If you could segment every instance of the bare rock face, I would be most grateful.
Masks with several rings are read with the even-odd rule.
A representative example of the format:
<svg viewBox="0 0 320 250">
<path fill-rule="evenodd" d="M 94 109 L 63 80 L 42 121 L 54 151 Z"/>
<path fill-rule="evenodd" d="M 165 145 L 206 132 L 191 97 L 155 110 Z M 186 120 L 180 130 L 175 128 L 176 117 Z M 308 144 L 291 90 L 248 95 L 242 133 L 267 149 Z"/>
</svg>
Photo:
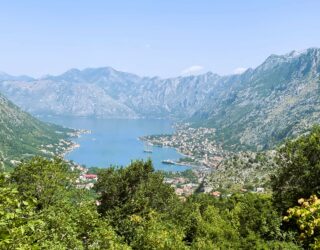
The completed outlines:
<svg viewBox="0 0 320 250">
<path fill-rule="evenodd" d="M 255 69 L 246 72 L 239 78 L 234 81 L 225 89 L 220 93 L 220 97 L 210 102 L 196 113 L 193 118 L 195 120 L 200 120 L 208 125 L 216 127 L 219 139 L 229 146 L 234 149 L 259 149 L 270 148 L 286 138 L 294 136 L 304 132 L 310 128 L 313 124 L 320 123 L 320 49 L 309 49 L 302 52 L 292 52 L 288 54 L 280 56 L 272 55 L 261 65 Z"/>
<path fill-rule="evenodd" d="M 190 116 L 205 103 L 207 96 L 221 77 L 210 73 L 199 76 L 182 77 L 167 79 L 141 77 L 131 74 L 117 71 L 111 68 L 98 68 L 96 69 L 86 69 L 81 71 L 74 69 L 70 70 L 59 76 L 49 76 L 45 78 L 28 81 L 14 80 L 8 80 L 8 76 L 0 84 L 0 90 L 14 102 L 25 110 L 35 114 L 49 114 L 79 116 L 90 116 L 108 118 L 123 118 L 152 117 L 161 118 L 171 116 L 181 117 L 185 118 Z"/>
</svg>

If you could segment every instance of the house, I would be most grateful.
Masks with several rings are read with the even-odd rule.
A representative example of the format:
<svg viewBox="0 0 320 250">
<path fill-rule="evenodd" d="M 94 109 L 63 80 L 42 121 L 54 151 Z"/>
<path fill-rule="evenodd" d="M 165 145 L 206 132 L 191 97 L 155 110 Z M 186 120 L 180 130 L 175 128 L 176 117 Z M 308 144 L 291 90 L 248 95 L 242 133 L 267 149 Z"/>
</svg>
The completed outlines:
<svg viewBox="0 0 320 250">
<path fill-rule="evenodd" d="M 211 187 L 206 186 L 205 188 L 204 186 L 204 193 L 210 193 L 211 192 L 213 188 Z"/>
<path fill-rule="evenodd" d="M 90 183 L 92 182 L 84 184 L 79 184 L 78 183 L 77 188 L 82 189 L 88 189 L 89 190 L 93 188 L 94 187 L 94 183 Z"/>
<path fill-rule="evenodd" d="M 264 193 L 265 191 L 265 189 L 261 187 L 258 187 L 256 190 L 257 193 Z"/>
<path fill-rule="evenodd" d="M 80 180 L 86 181 L 91 180 L 97 181 L 97 175 L 93 174 L 84 174 L 80 176 Z"/>
<path fill-rule="evenodd" d="M 176 190 L 175 188 L 175 193 L 180 196 L 181 195 L 185 192 L 184 191 L 182 188 L 177 188 Z"/>
<path fill-rule="evenodd" d="M 211 192 L 210 194 L 215 197 L 220 197 L 221 196 L 221 192 L 217 191 L 213 191 L 215 192 Z"/>
</svg>

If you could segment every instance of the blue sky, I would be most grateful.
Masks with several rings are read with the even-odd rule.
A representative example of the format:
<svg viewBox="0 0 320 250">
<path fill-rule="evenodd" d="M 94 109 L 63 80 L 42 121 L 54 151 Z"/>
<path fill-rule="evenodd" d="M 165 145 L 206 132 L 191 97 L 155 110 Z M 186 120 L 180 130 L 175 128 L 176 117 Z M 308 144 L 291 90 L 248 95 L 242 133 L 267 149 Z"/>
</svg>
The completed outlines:
<svg viewBox="0 0 320 250">
<path fill-rule="evenodd" d="M 110 66 L 116 69 L 146 76 L 159 76 L 164 77 L 209 71 L 221 74 L 229 74 L 247 67 L 255 67 L 271 54 L 282 54 L 294 50 L 300 50 L 310 47 L 320 47 L 320 0 L 211 0 L 116 0 L 112 1 L 86 0 L 60 0 L 48 1 L 34 0 L 22 1 L 12 0 L 0 2 L 0 70 L 12 74 L 27 74 L 33 76 L 41 76 L 45 74 L 59 74 L 71 68 L 78 68 Z"/>
</svg>

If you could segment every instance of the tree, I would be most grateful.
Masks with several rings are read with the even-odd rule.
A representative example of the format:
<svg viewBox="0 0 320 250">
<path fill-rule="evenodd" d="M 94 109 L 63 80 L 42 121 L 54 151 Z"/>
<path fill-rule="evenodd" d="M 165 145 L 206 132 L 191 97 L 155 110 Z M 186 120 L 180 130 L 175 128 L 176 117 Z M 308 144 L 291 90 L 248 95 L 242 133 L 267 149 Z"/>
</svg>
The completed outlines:
<svg viewBox="0 0 320 250">
<path fill-rule="evenodd" d="M 109 211 L 121 207 L 132 200 L 133 196 L 141 183 L 145 182 L 149 178 L 149 174 L 151 174 L 154 170 L 151 161 L 144 162 L 142 161 L 136 161 L 131 163 L 128 167 L 124 168 L 117 168 L 113 167 L 105 169 L 101 171 L 98 176 L 98 180 L 94 187 L 94 188 L 99 195 L 100 206 L 99 207 L 99 211 L 101 214 L 105 214 Z"/>
<path fill-rule="evenodd" d="M 228 203 L 234 204 L 232 211 L 233 216 L 237 222 L 238 226 L 238 230 L 241 237 L 247 237 L 251 234 L 256 234 L 260 237 L 265 240 L 277 240 L 282 238 L 280 229 L 281 223 L 281 217 L 277 212 L 274 207 L 270 196 L 261 194 L 255 194 L 250 193 L 243 195 L 234 195 L 229 199 Z"/>
<path fill-rule="evenodd" d="M 279 169 L 277 173 L 271 177 L 271 181 L 273 192 L 274 203 L 283 214 L 289 207 L 296 205 L 296 201 L 301 197 L 307 197 L 320 191 L 320 126 L 315 126 L 310 133 L 295 140 L 288 141 L 279 151 L 279 156 L 278 161 Z"/>
<path fill-rule="evenodd" d="M 179 201 L 171 187 L 163 182 L 163 175 L 154 171 L 151 161 L 135 161 L 125 168 L 111 168 L 100 171 L 98 176 L 98 180 L 95 186 L 95 190 L 99 195 L 98 199 L 100 203 L 98 210 L 103 217 L 108 219 L 119 234 L 125 237 L 127 243 L 130 243 L 134 239 L 135 229 L 132 225 L 130 217 L 134 215 L 144 217 L 151 211 L 155 211 L 161 213 L 169 213 L 173 204 Z"/>
<path fill-rule="evenodd" d="M 309 199 L 299 198 L 298 202 L 301 206 L 296 206 L 288 209 L 288 214 L 284 218 L 284 222 L 291 222 L 296 225 L 299 232 L 299 239 L 303 244 L 307 248 L 316 249 L 320 249 L 320 199 L 316 195 L 312 195 Z"/>
<path fill-rule="evenodd" d="M 232 222 L 225 219 L 218 209 L 213 206 L 209 206 L 201 213 L 200 209 L 195 209 L 190 221 L 188 235 L 192 234 L 192 241 L 191 245 L 194 249 L 198 249 L 198 247 L 195 247 L 201 245 L 201 242 L 205 242 L 209 246 L 214 246 L 213 249 L 239 249 L 239 235 L 234 224 L 232 226 Z"/>
<path fill-rule="evenodd" d="M 88 202 L 84 201 L 76 204 L 63 200 L 63 201 L 42 210 L 37 214 L 37 218 L 44 222 L 37 227 L 35 232 L 29 237 L 33 239 L 32 247 L 40 249 L 56 249 L 56 246 L 61 247 L 57 249 L 129 249 L 129 247 L 123 243 L 120 237 L 115 232 L 106 220 L 102 220 L 96 210 L 96 207 L 92 200 Z"/>
<path fill-rule="evenodd" d="M 32 199 L 36 199 L 38 209 L 42 209 L 48 207 L 58 201 L 67 198 L 69 193 L 68 191 L 75 188 L 75 181 L 78 173 L 72 172 L 68 164 L 60 158 L 51 159 L 53 160 L 40 157 L 34 157 L 34 158 L 18 165 L 14 170 L 11 176 L 11 182 L 16 185 L 19 192 L 24 198 Z"/>
<path fill-rule="evenodd" d="M 111 168 L 101 171 L 98 176 L 98 180 L 95 186 L 96 192 L 100 195 L 99 198 L 100 203 L 99 210 L 100 214 L 104 214 L 121 209 L 125 215 L 138 214 L 148 212 L 149 209 L 153 209 L 161 212 L 166 210 L 171 201 L 177 199 L 171 187 L 163 182 L 163 175 L 154 171 L 151 161 L 144 162 L 142 161 L 135 161 L 125 168 Z"/>
<path fill-rule="evenodd" d="M 134 215 L 130 217 L 131 224 L 135 229 L 134 236 L 131 245 L 134 249 L 139 249 L 150 250 L 154 249 L 173 250 L 180 249 L 178 250 L 188 249 L 183 240 L 184 236 L 184 233 L 181 227 L 170 222 L 162 219 L 160 214 L 153 211 L 150 211 L 144 218 L 138 215 Z"/>
<path fill-rule="evenodd" d="M 186 235 L 185 241 L 192 246 L 193 249 L 299 249 L 284 232 L 281 232 L 281 217 L 274 208 L 270 197 L 266 195 L 249 193 L 247 194 L 236 194 L 230 197 L 226 197 L 218 199 L 205 194 L 190 197 L 184 205 L 182 210 L 176 212 L 183 218 L 178 224 L 182 225 L 185 229 Z"/>
<path fill-rule="evenodd" d="M 23 201 L 19 195 L 18 191 L 12 186 L 8 180 L 8 177 L 4 174 L 0 172 L 0 249 L 14 249 L 23 246 L 26 242 L 28 233 L 34 229 L 34 225 L 30 220 L 34 214 L 33 208 L 33 204 L 32 200 L 27 201 Z"/>
<path fill-rule="evenodd" d="M 71 171 L 68 165 L 60 159 L 51 160 L 37 157 L 28 162 L 21 163 L 11 175 L 0 173 L 0 249 L 132 249 L 297 249 L 295 243 L 283 241 L 286 237 L 280 231 L 281 222 L 279 216 L 274 209 L 269 196 L 254 194 L 239 194 L 228 197 L 217 199 L 207 194 L 200 194 L 189 197 L 185 202 L 180 201 L 170 186 L 164 183 L 163 174 L 154 171 L 151 161 L 135 161 L 125 168 L 112 168 L 99 171 L 98 180 L 95 186 L 97 196 L 92 196 L 92 191 L 76 188 L 75 181 L 78 173 Z M 306 221 L 309 228 L 317 223 L 318 217 Z M 96 206 L 96 197 L 101 204 Z M 318 237 L 318 232 L 313 235 Z M 318 230 L 316 225 L 314 232 Z"/>
<path fill-rule="evenodd" d="M 91 195 L 90 191 L 83 189 L 79 189 L 74 186 L 74 180 L 77 173 L 72 172 L 67 164 L 60 159 L 56 159 L 50 160 L 37 157 L 18 166 L 14 171 L 10 177 L 0 173 L 0 249 L 111 249 L 130 249 L 116 233 L 107 221 L 102 219 L 97 211 L 97 207 L 94 200 Z"/>
</svg>

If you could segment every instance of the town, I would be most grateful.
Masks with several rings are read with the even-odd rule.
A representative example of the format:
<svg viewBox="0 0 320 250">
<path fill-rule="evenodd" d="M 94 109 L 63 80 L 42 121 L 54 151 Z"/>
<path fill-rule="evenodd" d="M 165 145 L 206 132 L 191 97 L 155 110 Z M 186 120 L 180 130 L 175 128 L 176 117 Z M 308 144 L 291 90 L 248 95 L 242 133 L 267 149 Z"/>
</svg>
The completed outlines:
<svg viewBox="0 0 320 250">
<path fill-rule="evenodd" d="M 225 158 L 228 153 L 221 148 L 221 146 L 216 143 L 215 138 L 215 129 L 202 127 L 196 128 L 190 127 L 190 124 L 186 123 L 187 124 L 175 124 L 175 133 L 171 135 L 153 135 L 141 137 L 140 139 L 149 143 L 155 146 L 166 147 L 171 147 L 175 148 L 186 157 L 180 159 L 176 164 L 182 164 L 190 166 L 194 166 L 198 167 L 202 166 L 211 169 L 215 169 L 221 162 Z"/>
<path fill-rule="evenodd" d="M 178 152 L 185 156 L 177 161 L 170 160 L 164 161 L 170 164 L 183 165 L 192 167 L 192 170 L 187 170 L 183 172 L 177 172 L 168 176 L 166 173 L 165 183 L 171 185 L 175 190 L 176 194 L 182 198 L 190 195 L 197 191 L 209 193 L 214 196 L 220 197 L 220 192 L 214 191 L 209 187 L 206 186 L 206 177 L 211 174 L 212 171 L 215 171 L 220 164 L 229 154 L 229 153 L 223 150 L 220 145 L 217 144 L 215 140 L 215 129 L 202 127 L 196 128 L 191 127 L 187 122 L 183 124 L 174 124 L 175 131 L 173 134 L 157 135 L 152 135 L 141 137 L 139 139 L 154 146 L 163 147 L 172 147 L 178 150 Z"/>
</svg>

